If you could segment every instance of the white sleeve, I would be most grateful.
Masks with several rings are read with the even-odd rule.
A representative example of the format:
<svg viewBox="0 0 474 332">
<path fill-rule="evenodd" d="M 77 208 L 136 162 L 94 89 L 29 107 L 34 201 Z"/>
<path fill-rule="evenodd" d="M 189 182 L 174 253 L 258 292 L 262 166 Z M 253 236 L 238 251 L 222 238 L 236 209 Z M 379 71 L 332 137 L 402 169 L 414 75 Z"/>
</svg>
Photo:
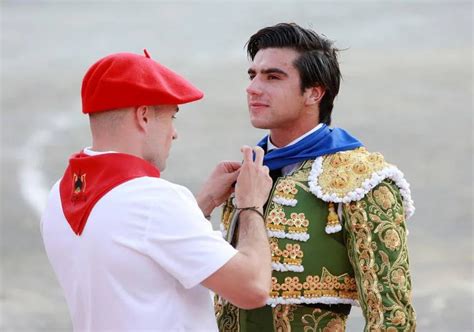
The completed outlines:
<svg viewBox="0 0 474 332">
<path fill-rule="evenodd" d="M 238 252 L 223 239 L 221 233 L 213 230 L 211 224 L 203 215 L 190 191 L 183 187 L 174 184 L 160 190 L 160 196 L 150 210 L 150 219 L 147 231 L 146 246 L 147 254 L 169 273 L 175 277 L 185 288 L 192 288 L 214 273 L 234 256 Z"/>
</svg>

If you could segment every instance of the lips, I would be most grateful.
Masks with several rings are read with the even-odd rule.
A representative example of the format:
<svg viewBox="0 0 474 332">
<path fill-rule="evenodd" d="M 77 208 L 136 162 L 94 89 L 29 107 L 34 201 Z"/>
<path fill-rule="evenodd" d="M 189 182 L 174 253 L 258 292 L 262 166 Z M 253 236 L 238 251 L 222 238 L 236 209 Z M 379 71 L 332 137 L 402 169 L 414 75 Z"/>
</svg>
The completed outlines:
<svg viewBox="0 0 474 332">
<path fill-rule="evenodd" d="M 261 102 L 250 102 L 249 105 L 250 108 L 253 109 L 259 109 L 267 107 L 269 107 L 269 105 Z"/>
</svg>

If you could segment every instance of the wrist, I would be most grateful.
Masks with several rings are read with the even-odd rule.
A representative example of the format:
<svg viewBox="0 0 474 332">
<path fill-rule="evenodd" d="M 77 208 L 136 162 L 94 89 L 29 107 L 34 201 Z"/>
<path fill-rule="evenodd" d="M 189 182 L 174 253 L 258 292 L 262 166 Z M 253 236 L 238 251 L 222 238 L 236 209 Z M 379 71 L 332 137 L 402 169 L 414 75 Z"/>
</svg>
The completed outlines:
<svg viewBox="0 0 474 332">
<path fill-rule="evenodd" d="M 205 194 L 199 194 L 196 198 L 197 203 L 202 212 L 203 212 L 204 216 L 209 217 L 214 209 L 216 208 L 215 203 L 211 195 Z"/>
<path fill-rule="evenodd" d="M 265 218 L 263 212 L 263 208 L 259 207 L 251 206 L 248 207 L 236 208 L 239 214 L 239 218 L 242 213 L 247 214 L 252 214 L 252 213 L 259 216 L 262 220 L 263 221 L 265 222 Z"/>
</svg>

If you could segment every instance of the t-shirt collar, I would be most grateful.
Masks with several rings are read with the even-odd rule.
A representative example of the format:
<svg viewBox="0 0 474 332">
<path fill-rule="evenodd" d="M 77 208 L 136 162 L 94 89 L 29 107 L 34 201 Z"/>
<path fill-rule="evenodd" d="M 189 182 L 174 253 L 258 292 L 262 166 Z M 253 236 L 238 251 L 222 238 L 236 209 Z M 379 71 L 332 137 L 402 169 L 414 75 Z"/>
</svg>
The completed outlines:
<svg viewBox="0 0 474 332">
<path fill-rule="evenodd" d="M 91 149 L 93 147 L 87 147 L 83 149 L 83 153 L 89 156 L 93 156 L 105 154 L 110 153 L 118 153 L 115 151 L 95 151 Z"/>
</svg>

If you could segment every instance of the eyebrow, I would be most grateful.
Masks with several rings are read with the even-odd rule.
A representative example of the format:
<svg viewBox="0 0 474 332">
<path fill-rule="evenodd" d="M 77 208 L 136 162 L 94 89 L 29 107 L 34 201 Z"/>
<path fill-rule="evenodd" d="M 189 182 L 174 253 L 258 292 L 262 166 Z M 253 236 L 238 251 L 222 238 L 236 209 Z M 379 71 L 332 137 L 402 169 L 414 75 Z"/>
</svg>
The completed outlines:
<svg viewBox="0 0 474 332">
<path fill-rule="evenodd" d="M 284 71 L 278 68 L 269 68 L 259 71 L 263 74 L 276 74 L 274 73 L 280 74 L 286 77 L 288 77 L 288 74 Z M 254 69 L 250 68 L 248 70 L 248 74 L 255 74 L 256 72 Z"/>
</svg>

